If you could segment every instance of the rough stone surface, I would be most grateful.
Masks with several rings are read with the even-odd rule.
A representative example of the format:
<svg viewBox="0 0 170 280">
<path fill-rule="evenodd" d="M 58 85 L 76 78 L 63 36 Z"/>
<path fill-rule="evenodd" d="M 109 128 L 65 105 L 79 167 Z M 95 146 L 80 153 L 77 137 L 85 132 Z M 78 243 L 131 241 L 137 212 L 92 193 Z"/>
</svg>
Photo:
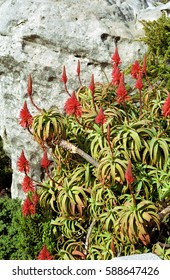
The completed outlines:
<svg viewBox="0 0 170 280">
<path fill-rule="evenodd" d="M 151 0 L 149 6 L 147 1 L 137 0 L 133 1 L 129 0 L 125 1 L 121 0 L 70 0 L 29 0 L 25 1 L 21 0 L 0 0 L 0 111 L 1 115 L 0 122 L 0 134 L 4 141 L 4 148 L 8 153 L 12 160 L 13 176 L 12 189 L 12 197 L 23 197 L 20 184 L 23 175 L 18 172 L 16 166 L 17 159 L 23 148 L 27 157 L 32 163 L 33 175 L 38 178 L 39 174 L 39 148 L 32 140 L 29 134 L 18 125 L 18 120 L 19 112 L 25 99 L 29 102 L 26 94 L 27 80 L 28 74 L 31 73 L 33 78 L 34 99 L 38 106 L 42 108 L 49 108 L 53 105 L 57 105 L 61 111 L 62 110 L 66 95 L 60 80 L 63 65 L 65 65 L 67 70 L 69 89 L 71 91 L 77 88 L 78 84 L 76 77 L 76 70 L 77 60 L 81 59 L 82 81 L 88 85 L 92 72 L 95 76 L 95 80 L 105 80 L 104 71 L 111 79 L 111 56 L 114 51 L 116 40 L 118 45 L 120 55 L 124 66 L 142 56 L 146 50 L 146 46 L 142 43 L 134 40 L 143 35 L 143 31 L 139 19 L 145 18 L 150 19 L 158 18 L 161 14 L 161 9 L 164 5 L 154 8 Z M 34 107 L 29 106 L 30 112 L 35 113 Z"/>
</svg>

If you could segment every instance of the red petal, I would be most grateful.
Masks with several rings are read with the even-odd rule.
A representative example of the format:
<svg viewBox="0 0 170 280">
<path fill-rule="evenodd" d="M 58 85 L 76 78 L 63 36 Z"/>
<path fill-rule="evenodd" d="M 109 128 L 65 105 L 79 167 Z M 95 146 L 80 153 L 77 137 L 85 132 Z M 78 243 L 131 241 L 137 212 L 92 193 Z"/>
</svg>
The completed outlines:
<svg viewBox="0 0 170 280">
<path fill-rule="evenodd" d="M 137 78 L 139 74 L 142 70 L 137 60 L 132 64 L 131 71 L 131 75 L 134 79 L 138 79 Z"/>
<path fill-rule="evenodd" d="M 32 181 L 29 176 L 26 175 L 23 180 L 22 183 L 22 189 L 25 193 L 30 191 L 33 192 L 34 190 L 34 186 Z"/>
<path fill-rule="evenodd" d="M 166 117 L 170 116 L 170 92 L 162 107 L 162 114 Z"/>
<path fill-rule="evenodd" d="M 25 157 L 24 151 L 22 150 L 20 157 L 19 157 L 17 162 L 18 170 L 21 172 L 29 172 L 30 166 L 29 168 L 29 163 L 27 159 Z"/>
<path fill-rule="evenodd" d="M 105 114 L 104 116 L 103 110 L 101 107 L 98 113 L 98 114 L 95 119 L 95 123 L 98 124 L 103 125 L 106 121 Z"/>
<path fill-rule="evenodd" d="M 67 79 L 66 70 L 65 66 L 63 66 L 63 69 L 61 81 L 65 84 L 67 83 Z"/>
<path fill-rule="evenodd" d="M 44 245 L 38 256 L 38 260 L 53 260 L 53 257 L 52 257 L 47 249 L 46 245 Z"/>
<path fill-rule="evenodd" d="M 114 64 L 112 74 L 112 84 L 116 86 L 117 85 L 119 84 L 121 75 L 119 68 L 116 64 Z"/>
<path fill-rule="evenodd" d="M 112 59 L 113 62 L 117 65 L 119 65 L 121 62 L 120 57 L 118 52 L 118 48 L 116 46 L 115 50 L 114 54 L 113 54 L 111 59 Z"/>
<path fill-rule="evenodd" d="M 82 115 L 82 107 L 80 103 L 78 101 L 76 97 L 75 92 L 73 92 L 71 97 L 69 98 L 68 99 L 66 102 L 64 106 L 64 109 L 67 115 L 73 115 L 77 117 L 81 117 Z"/>
<path fill-rule="evenodd" d="M 27 197 L 24 201 L 23 205 L 22 206 L 22 213 L 24 216 L 31 215 L 35 215 L 36 211 L 35 206 L 32 202 L 28 196 Z"/>
<path fill-rule="evenodd" d="M 44 151 L 43 156 L 41 160 L 41 166 L 46 169 L 47 168 L 48 168 L 51 162 L 48 158 L 47 153 L 47 151 Z"/>
<path fill-rule="evenodd" d="M 23 107 L 20 112 L 19 118 L 20 120 L 19 124 L 24 128 L 30 127 L 32 124 L 33 118 L 28 109 L 26 101 L 25 100 Z"/>
<path fill-rule="evenodd" d="M 142 73 L 141 71 L 138 75 L 138 77 L 135 84 L 135 88 L 139 89 L 137 90 L 142 90 L 143 86 L 142 79 Z"/>
<path fill-rule="evenodd" d="M 94 94 L 95 87 L 94 78 L 94 74 L 92 74 L 90 83 L 89 88 L 92 94 L 93 96 Z"/>
<path fill-rule="evenodd" d="M 125 174 L 125 178 L 127 182 L 129 185 L 133 183 L 134 179 L 134 178 L 132 174 L 132 170 L 131 159 L 130 161 L 129 159 L 128 164 Z"/>
<path fill-rule="evenodd" d="M 28 95 L 31 96 L 32 94 L 32 78 L 30 73 L 28 77 L 27 91 Z"/>
<path fill-rule="evenodd" d="M 77 71 L 77 75 L 80 76 L 80 61 L 78 60 L 77 66 L 77 70 L 75 71 Z"/>
<path fill-rule="evenodd" d="M 124 82 L 124 75 L 122 72 L 120 79 L 119 85 L 116 91 L 117 99 L 117 101 L 119 104 L 124 102 L 130 98 L 127 96 L 127 93 Z"/>
</svg>

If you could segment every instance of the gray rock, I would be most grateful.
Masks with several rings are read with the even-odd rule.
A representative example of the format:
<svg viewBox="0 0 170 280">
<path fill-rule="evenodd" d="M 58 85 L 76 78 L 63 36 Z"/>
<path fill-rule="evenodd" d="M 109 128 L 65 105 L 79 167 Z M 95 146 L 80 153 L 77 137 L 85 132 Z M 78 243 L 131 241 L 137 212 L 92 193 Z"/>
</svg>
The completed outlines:
<svg viewBox="0 0 170 280">
<path fill-rule="evenodd" d="M 34 99 L 39 107 L 48 109 L 53 105 L 57 105 L 62 112 L 64 103 L 67 97 L 63 85 L 60 81 L 63 65 L 66 65 L 68 80 L 68 87 L 71 92 L 79 86 L 76 74 L 77 60 L 81 59 L 82 82 L 88 85 L 90 80 L 91 75 L 93 72 L 96 81 L 106 81 L 104 71 L 110 80 L 111 78 L 111 57 L 115 48 L 115 41 L 117 43 L 122 61 L 122 67 L 126 66 L 143 55 L 146 50 L 146 46 L 141 42 L 134 41 L 143 34 L 142 26 L 137 19 L 147 7 L 147 1 L 97 0 L 74 0 L 70 1 L 66 0 L 29 0 L 25 1 L 21 0 L 0 0 L 0 111 L 1 115 L 0 122 L 0 133 L 4 142 L 4 147 L 12 161 L 13 174 L 12 191 L 12 197 L 23 197 L 20 184 L 23 175 L 17 171 L 16 162 L 23 148 L 27 157 L 30 161 L 31 159 L 33 176 L 38 179 L 40 174 L 39 163 L 41 151 L 30 135 L 19 126 L 18 122 L 18 118 L 20 110 L 23 105 L 24 100 L 28 101 L 28 107 L 33 115 L 36 111 L 30 104 L 26 94 L 28 73 L 32 73 L 33 83 Z M 154 17 L 154 10 L 152 10 L 152 17 Z"/>
<path fill-rule="evenodd" d="M 155 254 L 150 253 L 147 253 L 143 254 L 136 254 L 128 256 L 116 257 L 112 260 L 119 260 L 117 261 L 122 260 L 161 260 L 161 258 L 160 258 Z"/>
</svg>

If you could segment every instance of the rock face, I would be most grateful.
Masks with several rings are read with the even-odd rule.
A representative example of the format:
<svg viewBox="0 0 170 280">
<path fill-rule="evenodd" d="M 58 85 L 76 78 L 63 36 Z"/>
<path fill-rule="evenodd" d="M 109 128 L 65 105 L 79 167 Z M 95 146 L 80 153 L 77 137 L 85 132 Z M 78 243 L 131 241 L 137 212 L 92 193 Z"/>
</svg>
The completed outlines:
<svg viewBox="0 0 170 280">
<path fill-rule="evenodd" d="M 4 147 L 12 161 L 13 175 L 13 180 L 11 189 L 12 197 L 23 197 L 20 183 L 22 180 L 23 175 L 17 171 L 16 162 L 23 148 L 27 157 L 30 161 L 31 159 L 33 174 L 37 179 L 40 173 L 39 166 L 40 152 L 38 147 L 33 141 L 30 135 L 19 126 L 18 118 L 21 107 L 23 106 L 24 100 L 28 101 L 29 110 L 34 114 L 35 110 L 30 104 L 26 93 L 27 87 L 27 77 L 30 72 L 33 78 L 33 83 L 34 99 L 38 106 L 42 108 L 49 108 L 53 105 L 57 105 L 61 111 L 66 97 L 64 90 L 63 85 L 60 81 L 63 65 L 66 65 L 69 86 L 69 90 L 72 91 L 78 87 L 78 81 L 76 75 L 77 60 L 81 60 L 82 81 L 88 85 L 93 72 L 95 76 L 95 80 L 105 80 L 104 71 L 110 80 L 111 76 L 111 56 L 115 50 L 115 41 L 118 46 L 120 55 L 124 66 L 142 56 L 146 49 L 143 43 L 134 40 L 144 34 L 138 19 L 145 18 L 146 13 L 148 19 L 158 18 L 161 14 L 160 8 L 148 8 L 148 2 L 140 0 L 133 1 L 129 0 L 125 1 L 119 0 L 70 0 L 29 0 L 25 1 L 21 0 L 0 0 L 0 111 L 1 115 L 0 122 L 0 134 L 4 142 Z M 150 6 L 155 1 L 149 1 Z"/>
</svg>

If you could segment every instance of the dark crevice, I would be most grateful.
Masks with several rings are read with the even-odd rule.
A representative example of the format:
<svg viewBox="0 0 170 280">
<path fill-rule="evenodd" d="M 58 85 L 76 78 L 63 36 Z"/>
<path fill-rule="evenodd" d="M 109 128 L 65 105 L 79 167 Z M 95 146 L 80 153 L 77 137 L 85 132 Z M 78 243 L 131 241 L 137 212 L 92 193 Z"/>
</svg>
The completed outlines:
<svg viewBox="0 0 170 280">
<path fill-rule="evenodd" d="M 111 63 L 107 62 L 91 61 L 90 60 L 87 64 L 87 66 L 92 66 L 90 65 L 96 66 L 100 66 L 102 68 L 108 67 Z"/>
<path fill-rule="evenodd" d="M 0 196 L 2 196 L 6 195 L 10 197 L 11 197 L 11 193 L 12 175 L 11 162 L 10 158 L 6 155 L 3 149 L 3 146 L 2 139 L 0 136 Z"/>
<path fill-rule="evenodd" d="M 101 38 L 102 42 L 106 41 L 110 35 L 106 33 L 102 33 L 104 34 L 101 34 Z"/>
</svg>

